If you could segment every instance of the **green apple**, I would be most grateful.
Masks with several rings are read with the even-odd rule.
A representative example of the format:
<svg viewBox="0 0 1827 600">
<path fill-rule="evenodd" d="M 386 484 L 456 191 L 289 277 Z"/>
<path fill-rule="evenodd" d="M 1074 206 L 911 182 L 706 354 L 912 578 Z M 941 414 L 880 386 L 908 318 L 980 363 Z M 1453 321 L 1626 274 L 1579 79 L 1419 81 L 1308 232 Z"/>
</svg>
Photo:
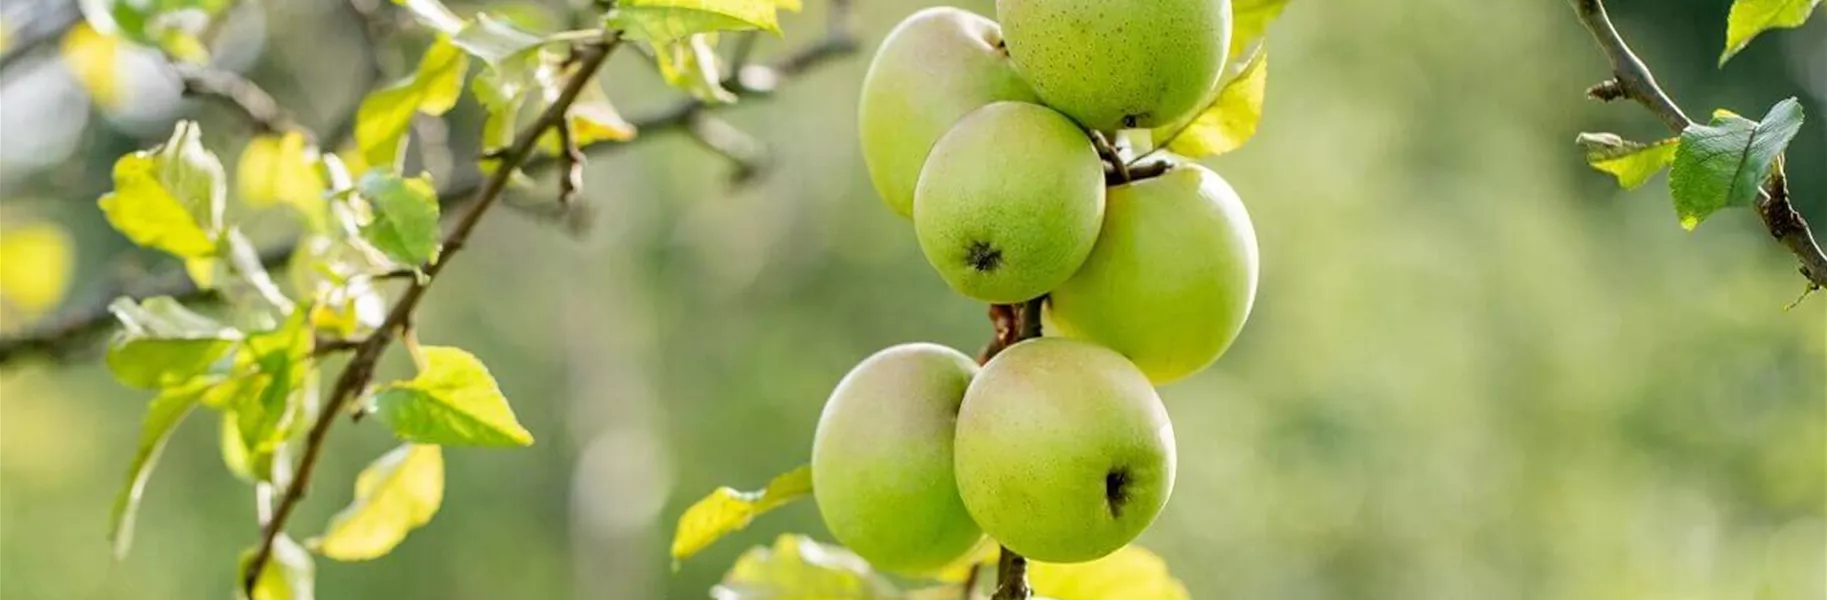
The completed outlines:
<svg viewBox="0 0 1827 600">
<path fill-rule="evenodd" d="M 1157 386 L 1194 374 L 1216 360 L 1235 340 L 1250 313 L 1258 282 L 1258 245 L 1250 217 L 1235 191 L 1217 174 L 1198 164 L 1176 163 L 1160 176 L 1109 188 L 1105 222 L 1095 248 L 1077 273 L 1053 290 L 1046 315 L 1051 332 L 1097 343 L 1129 357 Z"/>
<path fill-rule="evenodd" d="M 1060 338 L 1036 338 L 1009 347 L 987 364 L 968 388 L 959 414 L 955 449 L 958 486 L 967 510 L 986 533 L 1016 553 L 1044 562 L 1081 562 L 1103 557 L 1133 540 L 1156 518 L 1172 491 L 1175 473 L 1175 442 L 1167 412 L 1146 377 L 1121 355 L 1092 343 Z"/>
<path fill-rule="evenodd" d="M 1087 136 L 1065 116 L 1045 107 L 1028 103 L 998 102 L 973 111 L 945 134 L 933 148 L 917 187 L 913 214 L 917 239 L 929 262 L 955 291 L 980 301 L 1009 304 L 1025 301 L 1044 294 L 1074 273 L 1093 247 L 1103 218 L 1105 189 L 1102 163 Z"/>
<path fill-rule="evenodd" d="M 1219 78 L 1228 50 L 1231 27 L 1231 0 L 997 0 L 997 17 L 1004 27 L 1009 51 L 1018 72 L 1030 83 L 1045 103 L 1069 115 L 1087 127 L 1103 131 L 1153 127 L 1168 123 L 1198 109 Z"/>
<path fill-rule="evenodd" d="M 1002 100 L 1037 102 L 1034 92 L 1015 72 L 1004 49 L 1000 27 L 992 20 L 958 8 L 940 7 L 921 10 L 903 21 L 889 33 L 875 56 L 864 79 L 859 108 L 859 128 L 863 156 L 875 189 L 894 212 L 911 217 L 914 193 L 922 166 L 933 144 L 963 116 L 991 102 Z"/>
<path fill-rule="evenodd" d="M 983 535 L 962 504 L 954 476 L 953 445 L 957 412 L 966 388 L 979 369 L 974 361 L 956 350 L 932 344 L 916 343 L 891 347 L 867 358 L 843 378 L 827 401 L 816 429 L 811 458 L 814 493 L 822 518 L 836 539 L 879 568 L 902 573 L 918 573 L 940 568 L 972 549 Z"/>
</svg>

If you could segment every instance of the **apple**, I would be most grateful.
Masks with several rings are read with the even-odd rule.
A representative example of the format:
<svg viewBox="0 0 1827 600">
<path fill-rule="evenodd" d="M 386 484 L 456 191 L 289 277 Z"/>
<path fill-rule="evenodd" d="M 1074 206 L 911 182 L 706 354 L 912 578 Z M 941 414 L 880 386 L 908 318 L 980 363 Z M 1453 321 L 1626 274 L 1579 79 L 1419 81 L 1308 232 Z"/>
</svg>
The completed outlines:
<svg viewBox="0 0 1827 600">
<path fill-rule="evenodd" d="M 875 189 L 895 213 L 911 217 L 915 190 L 922 166 L 933 144 L 963 116 L 991 102 L 1004 100 L 1038 102 L 1031 88 L 1016 74 L 1003 47 L 1001 28 L 988 18 L 957 8 L 940 7 L 921 10 L 903 21 L 888 34 L 872 61 L 863 82 L 859 110 L 859 127 L 863 157 Z"/>
<path fill-rule="evenodd" d="M 1077 273 L 1052 291 L 1046 313 L 1049 330 L 1063 336 L 1091 341 L 1119 352 L 1135 363 L 1158 386 L 1199 372 L 1223 354 L 1239 334 L 1251 310 L 1258 282 L 1258 245 L 1250 217 L 1235 191 L 1219 175 L 1196 163 L 1174 163 L 1163 175 L 1109 188 L 1104 225 L 1094 249 Z"/>
<path fill-rule="evenodd" d="M 1046 104 L 1071 116 L 1085 127 L 1107 132 L 1164 125 L 1197 110 L 1217 81 L 1226 58 L 1232 26 L 1230 0 L 997 0 L 997 18 L 1001 21 L 1015 67 Z"/>
<path fill-rule="evenodd" d="M 974 360 L 955 350 L 934 344 L 916 343 L 894 346 L 874 354 L 853 368 L 840 382 L 827 401 L 815 432 L 811 457 L 814 494 L 822 518 L 836 539 L 880 569 L 910 574 L 938 569 L 971 550 L 983 535 L 962 504 L 954 477 L 953 444 L 957 412 L 967 386 L 979 369 Z"/>
<path fill-rule="evenodd" d="M 1043 106 L 1017 102 L 996 102 L 970 113 L 944 135 L 934 147 L 921 174 L 914 202 L 915 233 L 927 259 L 954 291 L 990 303 L 1017 303 L 1040 296 L 1071 276 L 1093 248 L 1103 217 L 1105 194 L 1103 166 L 1088 137 L 1066 117 Z"/>
<path fill-rule="evenodd" d="M 987 534 L 1015 552 L 1042 562 L 1082 562 L 1105 556 L 1133 540 L 1156 518 L 1172 491 L 1176 467 L 1174 435 L 1165 409 L 1146 377 L 1122 355 L 1094 344 L 1063 338 L 1037 338 L 1012 345 L 988 363 L 967 388 L 958 419 L 955 454 L 958 487 L 966 509 Z"/>
</svg>

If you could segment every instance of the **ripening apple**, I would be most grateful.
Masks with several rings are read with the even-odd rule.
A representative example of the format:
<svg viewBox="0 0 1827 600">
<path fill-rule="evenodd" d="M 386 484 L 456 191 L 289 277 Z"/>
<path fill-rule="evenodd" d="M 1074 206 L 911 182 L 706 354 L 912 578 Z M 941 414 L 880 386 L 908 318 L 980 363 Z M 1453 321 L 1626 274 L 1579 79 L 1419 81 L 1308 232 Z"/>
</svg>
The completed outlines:
<svg viewBox="0 0 1827 600">
<path fill-rule="evenodd" d="M 997 0 L 997 18 L 1002 24 L 1014 66 L 1046 104 L 1065 113 L 1088 128 L 1104 131 L 1150 127 L 1170 123 L 1196 110 L 1217 81 L 1226 58 L 1232 26 L 1230 0 Z"/>
<path fill-rule="evenodd" d="M 811 458 L 815 500 L 825 523 L 836 539 L 879 568 L 902 573 L 918 573 L 940 568 L 972 549 L 983 535 L 962 504 L 954 476 L 953 445 L 957 411 L 966 388 L 979 369 L 972 359 L 955 350 L 934 344 L 916 343 L 891 347 L 866 358 L 843 378 L 827 401 L 816 429 Z"/>
<path fill-rule="evenodd" d="M 874 58 L 863 81 L 859 110 L 859 127 L 863 157 L 876 190 L 892 210 L 903 216 L 911 216 L 914 193 L 921 169 L 933 144 L 964 115 L 991 102 L 1004 100 L 1037 102 L 1032 89 L 1016 74 L 1003 47 L 1001 28 L 989 19 L 961 9 L 938 7 L 922 10 L 907 18 L 889 33 Z"/>
<path fill-rule="evenodd" d="M 1044 106 L 1015 102 L 997 102 L 974 111 L 959 122 L 933 147 L 917 187 L 913 214 L 916 236 L 927 259 L 953 289 L 968 297 L 991 303 L 1016 303 L 1038 297 L 1071 276 L 1091 250 L 1103 219 L 1105 188 L 1102 164 L 1088 137 L 1071 120 Z"/>
<path fill-rule="evenodd" d="M 955 451 L 957 482 L 966 509 L 987 534 L 1017 553 L 1044 562 L 1081 562 L 1103 557 L 1133 540 L 1156 518 L 1172 491 L 1175 473 L 1175 442 L 1168 415 L 1146 377 L 1121 355 L 1091 343 L 1061 338 L 1038 338 L 1012 345 L 987 364 L 968 388 L 959 414 Z"/>
<path fill-rule="evenodd" d="M 1160 176 L 1113 187 L 1108 191 L 1105 221 L 1095 247 L 1079 271 L 1051 292 L 1047 315 L 1051 331 L 1064 336 L 1091 341 L 1127 356 L 1158 386 L 1194 374 L 1216 360 L 1235 340 L 1250 313 L 1258 282 L 1258 246 L 1251 220 L 1236 192 L 1213 171 L 1191 162 L 1175 163 Z"/>
</svg>

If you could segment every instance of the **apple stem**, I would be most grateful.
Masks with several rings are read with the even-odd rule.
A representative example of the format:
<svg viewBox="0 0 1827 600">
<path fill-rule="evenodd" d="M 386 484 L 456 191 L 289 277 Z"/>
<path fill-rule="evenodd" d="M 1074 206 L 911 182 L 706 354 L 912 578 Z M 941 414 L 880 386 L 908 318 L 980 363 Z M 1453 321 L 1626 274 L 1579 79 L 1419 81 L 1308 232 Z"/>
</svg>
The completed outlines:
<svg viewBox="0 0 1827 600">
<path fill-rule="evenodd" d="M 1033 591 L 1029 585 L 1027 575 L 1027 559 L 1005 547 L 1001 547 L 998 563 L 997 588 L 991 600 L 1028 600 L 1033 595 Z"/>
</svg>

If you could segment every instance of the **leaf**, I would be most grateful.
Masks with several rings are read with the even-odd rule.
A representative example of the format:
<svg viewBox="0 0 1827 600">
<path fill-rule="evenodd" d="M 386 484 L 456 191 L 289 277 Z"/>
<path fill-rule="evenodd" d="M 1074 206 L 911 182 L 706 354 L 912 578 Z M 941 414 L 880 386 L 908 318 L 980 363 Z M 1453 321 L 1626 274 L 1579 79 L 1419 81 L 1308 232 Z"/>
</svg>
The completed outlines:
<svg viewBox="0 0 1827 600">
<path fill-rule="evenodd" d="M 572 129 L 573 142 L 580 147 L 604 141 L 630 141 L 638 134 L 635 127 L 620 115 L 600 86 L 592 84 L 584 86 L 566 114 L 567 122 Z M 544 92 L 544 101 L 548 104 L 557 100 L 564 82 L 575 76 L 575 67 L 561 69 L 558 65 L 547 65 L 538 70 L 538 82 Z M 542 135 L 539 148 L 548 153 L 555 154 L 561 151 L 557 134 L 549 131 Z M 505 130 L 506 140 L 511 141 L 513 132 Z"/>
<path fill-rule="evenodd" d="M 1266 90 L 1267 66 L 1267 50 L 1263 49 L 1256 52 L 1237 75 L 1222 86 L 1214 102 L 1167 142 L 1169 150 L 1190 158 L 1198 158 L 1221 155 L 1240 148 L 1254 136 L 1262 117 Z"/>
<path fill-rule="evenodd" d="M 98 203 L 112 225 L 137 244 L 166 251 L 177 256 L 194 258 L 212 255 L 216 250 L 215 236 L 221 231 L 226 182 L 223 167 L 215 156 L 202 147 L 200 130 L 194 122 L 180 121 L 166 144 L 151 150 L 135 152 L 119 158 L 114 167 L 115 190 L 101 197 Z"/>
<path fill-rule="evenodd" d="M 447 35 L 453 35 L 464 27 L 464 21 L 438 0 L 394 0 L 395 4 L 405 7 L 419 22 L 434 30 Z"/>
<path fill-rule="evenodd" d="M 164 446 L 170 435 L 197 404 L 202 390 L 200 385 L 184 388 L 166 390 L 151 401 L 141 427 L 141 431 L 135 454 L 130 464 L 123 487 L 117 494 L 110 512 L 110 526 L 109 537 L 116 559 L 124 558 L 130 550 L 134 525 L 140 500 Z"/>
<path fill-rule="evenodd" d="M 539 49 L 546 41 L 543 37 L 520 29 L 508 22 L 484 13 L 476 14 L 474 22 L 465 23 L 451 38 L 453 44 L 490 65 L 498 64 Z"/>
<path fill-rule="evenodd" d="M 1798 27 L 1805 23 L 1813 11 L 1820 6 L 1822 0 L 1736 0 L 1732 6 L 1728 18 L 1725 46 L 1718 62 L 1721 67 L 1760 34 L 1771 29 Z"/>
<path fill-rule="evenodd" d="M 405 135 L 415 114 L 440 115 L 452 108 L 461 95 L 463 79 L 468 67 L 468 56 L 445 37 L 439 37 L 423 55 L 413 76 L 386 88 L 371 93 L 365 97 L 357 111 L 355 137 L 364 163 L 373 166 L 397 165 L 404 147 Z"/>
<path fill-rule="evenodd" d="M 237 597 L 250 600 L 312 600 L 314 596 L 314 564 L 309 552 L 302 546 L 283 533 L 275 538 L 272 553 L 256 584 L 251 599 L 238 592 Z M 248 569 L 253 560 L 254 550 L 250 549 L 242 553 L 239 581 L 243 580 Z"/>
<path fill-rule="evenodd" d="M 175 59 L 198 64 L 208 61 L 208 50 L 198 37 L 210 28 L 212 19 L 230 6 L 232 0 L 83 0 L 79 5 L 88 23 L 103 34 L 118 35 L 137 43 L 155 47 Z"/>
<path fill-rule="evenodd" d="M 437 257 L 440 246 L 439 209 L 437 191 L 426 174 L 416 178 L 404 178 L 379 170 L 374 170 L 363 176 L 358 185 L 359 193 L 371 203 L 373 210 L 372 221 L 360 227 L 363 237 L 389 257 L 406 265 L 416 267 L 428 264 Z"/>
<path fill-rule="evenodd" d="M 171 297 L 148 298 L 138 304 L 127 298 L 118 299 L 108 307 L 122 325 L 122 331 L 110 345 L 105 361 L 117 379 L 127 386 L 145 389 L 156 389 L 179 386 L 206 372 L 223 357 L 241 335 L 236 331 L 188 310 Z"/>
<path fill-rule="evenodd" d="M 715 34 L 695 34 L 679 40 L 655 46 L 655 58 L 664 79 L 673 87 L 685 91 L 694 97 L 712 103 L 732 103 L 738 99 L 735 95 L 722 87 L 720 74 L 715 53 Z"/>
<path fill-rule="evenodd" d="M 717 31 L 761 30 L 779 34 L 777 0 L 623 0 L 608 17 L 607 26 L 623 30 L 626 38 L 650 42 L 658 46 L 696 34 Z"/>
<path fill-rule="evenodd" d="M 1229 56 L 1234 60 L 1238 57 L 1244 55 L 1246 50 L 1260 41 L 1266 36 L 1269 25 L 1279 18 L 1290 0 L 1232 0 L 1232 35 Z"/>
<path fill-rule="evenodd" d="M 810 466 L 802 466 L 772 479 L 762 490 L 751 492 L 739 491 L 729 487 L 720 487 L 710 495 L 691 506 L 680 517 L 671 548 L 671 555 L 676 564 L 694 555 L 724 536 L 744 528 L 757 516 L 811 494 L 812 482 Z"/>
<path fill-rule="evenodd" d="M 123 97 L 119 60 L 121 53 L 121 41 L 116 37 L 102 34 L 86 23 L 78 23 L 65 34 L 60 44 L 61 59 L 96 105 L 108 110 L 119 109 L 122 105 Z"/>
<path fill-rule="evenodd" d="M 1164 561 L 1148 550 L 1131 545 L 1094 561 L 1073 564 L 1029 563 L 1030 582 L 1036 595 L 1061 600 L 1189 600 L 1190 596 L 1182 583 L 1170 575 Z"/>
<path fill-rule="evenodd" d="M 1775 105 L 1760 124 L 1732 114 L 1717 114 L 1710 125 L 1692 124 L 1682 133 L 1670 175 L 1670 184 L 1675 206 L 1683 228 L 1691 230 L 1712 213 L 1722 208 L 1751 205 L 1762 183 L 1770 176 L 1775 161 L 1799 130 L 1803 119 L 1802 107 L 1793 97 Z"/>
<path fill-rule="evenodd" d="M 325 534 L 311 544 L 326 557 L 343 561 L 369 560 L 385 555 L 401 542 L 410 531 L 429 522 L 439 509 L 444 489 L 444 469 L 440 446 L 408 444 L 399 447 L 372 463 L 358 475 L 354 502 L 333 517 Z"/>
<path fill-rule="evenodd" d="M 267 207 L 277 204 L 286 204 L 298 210 L 317 232 L 324 228 L 326 184 L 317 168 L 318 150 L 308 144 L 303 134 L 294 131 L 281 134 L 268 134 L 255 137 L 245 146 L 237 164 L 236 175 L 237 192 L 242 201 L 257 207 Z"/>
<path fill-rule="evenodd" d="M 755 547 L 743 554 L 710 594 L 716 600 L 834 599 L 857 600 L 883 600 L 901 597 L 900 592 L 887 580 L 874 572 L 867 562 L 842 547 L 821 544 L 801 535 L 781 535 L 772 547 Z"/>
<path fill-rule="evenodd" d="M 249 335 L 244 345 L 245 355 L 256 371 L 243 382 L 243 388 L 233 404 L 243 442 L 247 450 L 257 455 L 272 452 L 287 436 L 289 425 L 303 419 L 304 403 L 295 400 L 298 394 L 306 391 L 313 366 L 310 359 L 314 345 L 313 333 L 308 322 L 308 310 L 295 310 L 275 329 Z"/>
<path fill-rule="evenodd" d="M 1576 141 L 1586 149 L 1586 161 L 1597 170 L 1614 175 L 1623 189 L 1635 189 L 1673 162 L 1680 142 L 1680 138 L 1670 138 L 1647 144 L 1624 139 L 1614 134 L 1606 133 L 1581 133 Z"/>
<path fill-rule="evenodd" d="M 30 222 L 0 230 L 0 305 L 4 305 L 5 324 L 10 325 L 18 321 L 28 321 L 55 307 L 62 298 L 68 283 L 74 252 L 69 235 L 61 227 L 45 222 Z"/>
<path fill-rule="evenodd" d="M 533 444 L 533 438 L 517 421 L 491 375 L 480 361 L 463 350 L 452 347 L 427 346 L 422 349 L 426 367 L 413 380 L 392 382 L 377 393 L 374 402 L 377 416 L 391 427 L 400 438 L 413 442 L 448 445 L 525 446 Z"/>
</svg>

